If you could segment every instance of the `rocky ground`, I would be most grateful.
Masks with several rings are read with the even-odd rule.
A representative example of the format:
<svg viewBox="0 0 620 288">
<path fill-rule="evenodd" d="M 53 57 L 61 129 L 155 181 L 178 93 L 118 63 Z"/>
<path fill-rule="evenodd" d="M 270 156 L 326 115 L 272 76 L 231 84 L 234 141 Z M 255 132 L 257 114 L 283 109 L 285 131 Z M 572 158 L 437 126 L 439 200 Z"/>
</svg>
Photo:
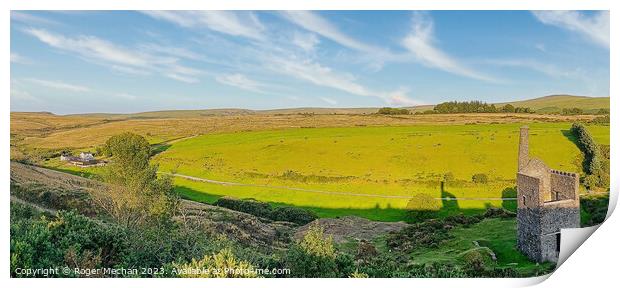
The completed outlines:
<svg viewBox="0 0 620 288">
<path fill-rule="evenodd" d="M 27 165 L 11 161 L 11 201 L 29 205 L 50 212 L 63 209 L 65 210 L 76 209 L 87 216 L 97 217 L 96 209 L 90 200 L 90 195 L 103 187 L 103 183 L 69 174 L 44 168 Z M 295 224 L 284 222 L 276 222 L 266 219 L 259 218 L 252 215 L 206 204 L 181 199 L 181 208 L 176 219 L 185 223 L 190 227 L 203 230 L 207 233 L 219 233 L 224 234 L 229 238 L 248 245 L 278 247 L 286 247 L 290 241 L 290 236 L 293 232 Z"/>
<path fill-rule="evenodd" d="M 284 248 L 290 245 L 292 239 L 301 239 L 310 225 L 317 223 L 325 229 L 325 233 L 332 236 L 336 244 L 351 240 L 364 241 L 370 241 L 380 235 L 401 229 L 408 225 L 403 222 L 377 222 L 354 216 L 349 216 L 332 219 L 319 219 L 309 224 L 299 227 L 292 223 L 275 221 L 220 207 L 181 199 L 181 209 L 175 219 L 194 229 L 201 229 L 208 233 L 216 233 L 225 234 L 228 238 L 244 244 L 258 246 L 277 248 Z M 38 209 L 42 209 L 51 213 L 60 209 L 68 210 L 75 209 L 88 216 L 97 217 L 97 209 L 90 199 L 90 195 L 104 188 L 104 183 L 69 174 L 44 168 L 19 163 L 11 161 L 11 201 L 30 205 Z"/>
<path fill-rule="evenodd" d="M 364 241 L 370 241 L 379 236 L 393 231 L 397 231 L 409 225 L 403 222 L 377 222 L 354 216 L 344 216 L 346 217 L 332 218 L 328 218 L 318 219 L 306 225 L 299 227 L 294 234 L 294 239 L 301 239 L 310 226 L 317 224 L 324 228 L 325 235 L 331 235 L 335 243 L 343 243 L 351 240 Z"/>
</svg>

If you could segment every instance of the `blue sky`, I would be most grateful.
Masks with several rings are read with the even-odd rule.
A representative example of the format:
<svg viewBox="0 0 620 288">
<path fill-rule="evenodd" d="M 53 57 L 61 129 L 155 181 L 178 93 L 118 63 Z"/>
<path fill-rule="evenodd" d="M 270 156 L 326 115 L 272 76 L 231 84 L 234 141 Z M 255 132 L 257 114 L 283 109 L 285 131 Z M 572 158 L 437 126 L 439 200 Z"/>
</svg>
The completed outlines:
<svg viewBox="0 0 620 288">
<path fill-rule="evenodd" d="M 60 114 L 96 112 L 132 112 L 177 109 L 241 108 L 262 109 L 297 107 L 362 107 L 409 106 L 455 100 L 477 100 L 496 102 L 525 99 L 554 94 L 609 96 L 609 13 L 593 11 L 336 11 L 83 11 L 11 11 L 11 111 L 48 111 Z"/>
</svg>

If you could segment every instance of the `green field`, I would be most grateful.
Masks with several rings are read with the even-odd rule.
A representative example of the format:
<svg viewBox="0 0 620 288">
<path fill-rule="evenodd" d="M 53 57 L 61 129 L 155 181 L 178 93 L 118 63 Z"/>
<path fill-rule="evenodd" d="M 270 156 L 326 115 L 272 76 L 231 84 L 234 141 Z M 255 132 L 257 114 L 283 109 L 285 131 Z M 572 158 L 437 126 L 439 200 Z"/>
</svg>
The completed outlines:
<svg viewBox="0 0 620 288">
<path fill-rule="evenodd" d="M 525 256 L 517 251 L 515 244 L 517 240 L 517 224 L 514 218 L 510 219 L 505 219 L 497 218 L 495 219 L 486 219 L 481 222 L 468 227 L 459 227 L 449 232 L 453 238 L 441 243 L 438 247 L 417 249 L 410 255 L 412 261 L 419 264 L 438 262 L 446 262 L 451 263 L 459 261 L 467 252 L 474 250 L 479 250 L 483 253 L 493 252 L 498 259 L 493 265 L 504 268 L 511 267 L 524 274 L 529 275 L 534 274 L 537 270 L 542 271 L 552 265 L 550 262 L 544 263 L 540 266 L 532 262 Z M 476 247 L 475 241 L 480 245 Z"/>
<path fill-rule="evenodd" d="M 522 124 L 482 124 L 476 125 L 424 125 L 400 127 L 371 127 L 292 129 L 203 135 L 175 143 L 153 158 L 153 162 L 159 164 L 161 171 L 232 183 L 219 184 L 176 178 L 177 191 L 188 198 L 209 203 L 224 195 L 261 200 L 280 205 L 295 205 L 313 209 L 324 217 L 353 214 L 379 220 L 400 220 L 411 198 L 424 193 L 435 198 L 457 197 L 484 198 L 514 197 L 514 192 L 506 193 L 514 184 L 516 169 L 518 130 Z M 546 162 L 551 168 L 581 173 L 581 154 L 568 132 L 571 123 L 530 123 L 530 154 Z M 489 206 L 510 206 L 506 201 L 492 199 L 451 201 L 436 199 L 443 209 L 454 211 L 482 210 Z M 609 126 L 588 126 L 589 130 L 600 144 L 609 144 Z M 489 176 L 489 183 L 483 184 L 472 183 L 471 176 L 477 173 L 483 173 Z M 439 182 L 445 173 L 451 173 L 456 179 L 446 184 L 442 192 Z"/>
</svg>

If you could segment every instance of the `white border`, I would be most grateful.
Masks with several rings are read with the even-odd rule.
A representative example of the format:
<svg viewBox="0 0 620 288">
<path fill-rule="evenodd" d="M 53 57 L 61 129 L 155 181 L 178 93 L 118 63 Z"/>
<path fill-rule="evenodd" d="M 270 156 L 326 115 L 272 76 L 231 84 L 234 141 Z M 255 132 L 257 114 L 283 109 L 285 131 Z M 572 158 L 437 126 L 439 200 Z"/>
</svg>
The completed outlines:
<svg viewBox="0 0 620 288">
<path fill-rule="evenodd" d="M 2 216 L 1 224 L 5 232 L 2 241 L 0 275 L 8 287 L 33 287 L 43 285 L 47 287 L 69 287 L 73 286 L 106 287 L 114 286 L 125 287 L 148 286 L 161 287 L 179 286 L 190 287 L 203 287 L 207 285 L 217 287 L 229 287 L 233 285 L 253 285 L 284 287 L 295 286 L 303 287 L 328 286 L 339 286 L 376 287 L 381 285 L 417 287 L 511 287 L 535 284 L 547 278 L 509 279 L 307 279 L 302 280 L 290 279 L 265 279 L 257 280 L 229 279 L 80 279 L 9 279 L 9 190 L 9 153 L 10 71 L 10 21 L 9 10 L 188 10 L 192 9 L 231 10 L 496 10 L 611 10 L 611 36 L 619 34 L 616 1 L 600 1 L 566 0 L 562 1 L 522 0 L 504 0 L 500 1 L 478 0 L 430 0 L 426 1 L 384 0 L 345 0 L 341 1 L 329 0 L 291 0 L 287 1 L 265 0 L 232 0 L 216 3 L 201 3 L 189 0 L 135 0 L 131 1 L 113 0 L 90 3 L 86 1 L 68 0 L 47 1 L 43 0 L 0 1 L 2 9 L 0 13 L 1 49 L 3 53 L 4 64 L 0 73 L 4 94 L 0 97 L 3 120 L 0 125 L 2 129 L 2 165 L 0 169 L 0 178 L 5 191 L 4 201 L 0 204 Z M 614 283 L 614 277 L 618 275 L 615 263 L 620 255 L 617 246 L 620 217 L 612 215 L 603 225 L 541 286 L 554 287 L 561 285 L 569 287 L 600 283 Z M 620 131 L 611 129 L 612 163 L 612 174 L 612 199 L 615 207 L 620 183 L 617 177 L 620 157 L 616 157 L 618 150 Z M 617 52 L 610 48 L 610 79 L 618 79 L 618 61 Z M 612 127 L 617 127 L 618 103 L 614 95 L 611 99 Z M 611 81 L 610 94 L 616 94 L 618 88 L 615 82 Z M 611 47 L 617 47 L 617 37 L 611 37 Z"/>
</svg>

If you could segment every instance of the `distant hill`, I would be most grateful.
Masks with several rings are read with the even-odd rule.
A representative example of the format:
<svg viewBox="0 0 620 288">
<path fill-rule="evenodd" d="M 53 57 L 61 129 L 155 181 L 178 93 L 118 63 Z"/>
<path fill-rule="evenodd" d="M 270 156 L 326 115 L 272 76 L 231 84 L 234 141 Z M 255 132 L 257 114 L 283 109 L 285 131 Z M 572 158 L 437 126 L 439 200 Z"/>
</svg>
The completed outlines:
<svg viewBox="0 0 620 288">
<path fill-rule="evenodd" d="M 192 110 L 172 110 L 154 111 L 134 113 L 125 114 L 115 113 L 95 113 L 75 114 L 71 114 L 71 116 L 93 117 L 97 117 L 111 119 L 150 119 L 173 118 L 192 118 L 208 116 L 240 115 L 254 114 L 256 111 L 245 109 L 239 109 L 232 108 L 228 109 L 214 109 Z"/>
<path fill-rule="evenodd" d="M 332 108 L 310 107 L 302 107 L 298 108 L 293 108 L 262 110 L 238 109 L 234 108 L 224 109 L 180 110 L 173 110 L 155 111 L 124 114 L 100 113 L 73 114 L 69 116 L 93 117 L 120 120 L 125 119 L 187 118 L 192 118 L 210 116 L 241 115 L 256 114 L 300 114 L 304 113 L 323 114 L 372 114 L 377 112 L 380 107 L 354 108 Z M 493 103 L 498 107 L 508 104 L 518 107 L 526 107 L 540 113 L 551 113 L 560 112 L 564 108 L 578 108 L 582 109 L 587 113 L 594 113 L 602 108 L 606 109 L 610 108 L 610 97 L 596 97 L 565 95 L 551 95 L 532 99 L 511 102 Z M 433 109 L 435 105 L 419 105 L 421 106 L 404 107 L 414 113 Z"/>
<path fill-rule="evenodd" d="M 551 95 L 533 99 L 496 104 L 497 107 L 508 103 L 516 107 L 527 107 L 541 113 L 546 113 L 559 112 L 564 108 L 579 108 L 587 112 L 595 112 L 601 109 L 610 109 L 610 97 L 591 97 L 583 96 L 561 95 Z"/>
</svg>

